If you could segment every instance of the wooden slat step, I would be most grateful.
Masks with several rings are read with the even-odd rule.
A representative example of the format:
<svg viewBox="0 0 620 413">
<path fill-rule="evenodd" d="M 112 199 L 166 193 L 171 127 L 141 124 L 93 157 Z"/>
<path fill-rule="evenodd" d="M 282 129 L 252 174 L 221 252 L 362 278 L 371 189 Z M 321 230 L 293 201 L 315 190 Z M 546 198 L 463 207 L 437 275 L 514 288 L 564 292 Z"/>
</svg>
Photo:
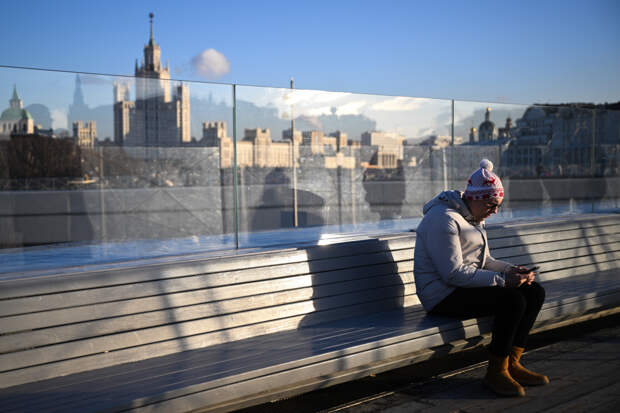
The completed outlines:
<svg viewBox="0 0 620 413">
<path fill-rule="evenodd" d="M 547 292 L 544 306 L 549 304 L 565 299 L 576 299 L 591 294 L 599 294 L 620 289 L 620 277 L 617 270 L 612 269 L 595 273 L 591 273 L 584 276 L 579 275 L 551 280 L 546 281 L 542 284 L 545 288 Z"/>
<path fill-rule="evenodd" d="M 620 252 L 613 252 L 611 253 L 605 253 L 588 256 L 569 258 L 564 259 L 560 261 L 541 262 L 537 262 L 540 266 L 541 273 L 544 273 L 554 271 L 567 271 L 565 276 L 569 276 L 570 272 L 573 267 L 576 267 L 588 265 L 615 265 L 617 269 L 620 264 L 618 261 L 620 258 Z"/>
<path fill-rule="evenodd" d="M 613 244 L 619 242 L 620 235 L 615 234 L 608 236 L 603 236 L 586 239 L 587 238 L 582 238 L 570 240 L 564 240 L 513 247 L 501 248 L 494 248 L 491 241 L 491 254 L 494 258 L 501 259 L 508 259 L 512 257 L 521 255 L 561 250 L 569 250 L 575 248 Z"/>
<path fill-rule="evenodd" d="M 294 289 L 318 286 L 328 283 L 346 282 L 356 280 L 368 285 L 370 281 L 366 278 L 383 276 L 396 273 L 402 274 L 409 273 L 414 269 L 412 261 L 389 264 L 383 264 L 358 268 L 291 277 L 245 284 L 241 287 L 237 285 L 187 291 L 188 292 L 153 295 L 142 298 L 133 298 L 120 288 L 101 298 L 115 298 L 113 302 L 91 303 L 86 308 L 81 300 L 80 306 L 65 308 L 58 310 L 47 310 L 41 306 L 40 300 L 30 299 L 30 306 L 24 305 L 23 299 L 19 299 L 21 304 L 29 310 L 37 310 L 26 314 L 9 316 L 0 319 L 0 332 L 6 333 L 93 320 L 174 308 L 217 301 L 230 300 L 240 297 L 248 297 L 271 293 L 279 290 L 281 294 Z M 7 306 L 17 312 L 19 307 L 15 304 L 11 307 L 8 301 Z M 153 292 L 161 291 L 158 286 Z M 148 289 L 146 284 L 143 289 Z M 133 292 L 133 288 L 128 289 Z"/>
<path fill-rule="evenodd" d="M 220 258 L 202 259 L 186 262 L 177 262 L 153 265 L 143 265 L 137 268 L 129 268 L 94 271 L 68 275 L 57 275 L 17 280 L 0 280 L 0 298 L 34 296 L 64 291 L 82 290 L 107 286 L 200 275 L 230 273 L 251 268 L 269 267 L 299 263 L 305 263 L 309 260 L 331 259 L 359 255 L 364 255 L 413 247 L 409 237 L 385 241 L 369 240 L 340 244 L 302 248 L 291 248 L 269 252 L 254 252 Z"/>
<path fill-rule="evenodd" d="M 617 214 L 570 214 L 553 217 L 546 217 L 538 219 L 517 220 L 505 223 L 489 225 L 487 231 L 489 238 L 508 237 L 518 235 L 536 234 L 542 232 L 551 232 L 559 230 L 563 230 L 580 229 L 590 227 L 599 227 L 618 224 L 618 218 Z"/>
<path fill-rule="evenodd" d="M 36 330 L 6 335 L 0 342 L 0 353 L 12 352 L 21 349 L 38 347 L 57 343 L 107 335 L 134 330 L 138 331 L 151 327 L 162 326 L 200 319 L 207 317 L 220 329 L 229 327 L 227 319 L 232 318 L 238 323 L 245 311 L 281 306 L 277 311 L 253 313 L 248 323 L 254 324 L 279 318 L 286 314 L 286 304 L 311 301 L 315 304 L 323 302 L 318 299 L 335 295 L 341 297 L 339 301 L 330 303 L 337 308 L 348 304 L 349 297 L 356 299 L 367 299 L 367 291 L 374 291 L 379 299 L 389 296 L 399 297 L 416 292 L 412 272 L 399 275 L 387 275 L 366 280 L 362 279 L 341 283 L 318 286 L 246 297 L 164 310 L 138 313 L 52 327 L 48 326 Z M 260 318 L 258 314 L 266 314 L 267 319 Z M 74 312 L 80 312 L 79 308 Z"/>
<path fill-rule="evenodd" d="M 360 314 L 402 305 L 403 298 L 393 294 L 406 292 L 401 286 L 369 290 L 332 297 L 318 298 L 297 303 L 221 316 L 205 318 L 105 336 L 99 336 L 85 340 L 59 344 L 23 351 L 15 355 L 10 353 L 0 355 L 0 364 L 2 368 L 8 370 L 55 361 L 139 346 L 148 346 L 152 344 L 157 347 L 159 342 L 179 341 L 181 349 L 186 342 L 196 342 L 196 337 L 203 337 L 195 345 L 202 346 L 216 344 L 228 339 L 232 340 L 274 332 L 274 328 L 281 329 L 291 329 L 303 325 L 307 325 Z M 27 333 L 17 335 L 16 340 L 6 340 L 9 345 L 17 346 L 25 341 L 19 339 L 24 335 L 37 335 L 37 332 Z M 88 323 L 83 328 L 80 324 L 76 326 L 92 332 L 92 328 Z M 44 330 L 40 340 L 49 339 Z M 274 318 L 274 314 L 281 318 Z"/>
<path fill-rule="evenodd" d="M 114 352 L 112 357 L 107 353 L 99 353 L 72 359 L 13 370 L 0 375 L 0 388 L 63 375 L 125 363 L 143 360 L 148 358 L 162 356 L 188 350 L 192 350 L 224 343 L 291 329 L 291 326 L 299 326 L 308 317 L 304 314 L 259 324 L 200 334 L 185 337 L 181 340 L 170 340 L 141 345 Z M 41 349 L 37 349 L 20 353 L 20 359 L 12 363 L 16 369 L 19 364 L 25 365 L 32 364 L 32 360 L 37 362 L 53 356 L 48 351 L 60 351 L 61 355 L 66 354 L 67 349 L 60 347 L 55 350 L 53 345 Z M 325 316 L 329 316 L 338 318 L 359 315 L 360 311 L 360 306 L 351 306 Z M 390 299 L 383 302 L 374 302 L 374 309 L 384 309 L 393 308 L 394 300 Z M 74 351 L 90 352 L 90 342 L 68 349 Z M 102 347 L 108 347 L 112 348 L 116 345 L 114 339 L 107 343 L 98 343 Z M 0 363 L 5 363 L 1 355 Z M 322 320 L 311 319 L 310 322 Z M 176 332 L 169 331 L 173 336 Z"/>
<path fill-rule="evenodd" d="M 563 250 L 557 250 L 550 252 L 533 253 L 524 255 L 518 255 L 511 257 L 509 261 L 514 264 L 523 265 L 540 264 L 544 263 L 547 265 L 561 266 L 565 263 L 567 267 L 573 266 L 571 264 L 572 260 L 588 257 L 594 262 L 601 262 L 614 260 L 620 252 L 620 241 L 619 243 L 607 244 Z"/>
<path fill-rule="evenodd" d="M 612 236 L 620 234 L 620 224 L 602 227 L 588 228 L 573 230 L 567 230 L 544 232 L 528 235 L 520 235 L 509 237 L 493 239 L 493 242 L 489 241 L 493 248 L 501 248 L 525 245 L 531 245 L 562 240 L 566 240 L 579 239 L 602 236 Z"/>
<path fill-rule="evenodd" d="M 326 351 L 330 346 L 359 342 L 367 335 L 377 337 L 377 327 L 362 329 L 355 327 L 326 327 L 304 330 L 303 334 L 299 332 L 292 332 L 274 335 L 263 338 L 257 338 L 237 343 L 232 347 L 211 348 L 163 358 L 154 363 L 152 359 L 125 369 L 112 368 L 92 374 L 86 373 L 78 375 L 79 381 L 72 377 L 59 379 L 60 385 L 51 381 L 41 383 L 37 388 L 39 395 L 44 391 L 56 394 L 63 393 L 63 389 L 69 389 L 84 398 L 89 398 L 88 388 L 96 388 L 111 394 L 116 394 L 119 382 L 132 384 L 137 388 L 142 387 L 145 381 L 164 386 L 184 380 L 191 380 L 194 376 L 201 380 L 224 378 L 236 370 L 238 374 L 247 371 L 262 369 L 272 365 L 284 362 L 296 362 L 297 358 L 311 357 Z M 0 390 L 0 394 L 10 407 L 11 400 L 6 399 L 6 390 Z M 313 337 L 317 341 L 309 342 L 308 337 Z M 143 389 L 148 394 L 148 387 Z M 260 357 L 252 356 L 253 352 Z M 418 317 L 423 315 L 417 311 Z M 134 391 L 132 386 L 129 391 Z M 174 380 L 169 379 L 176 376 Z"/>
<path fill-rule="evenodd" d="M 616 259 L 615 261 L 611 261 L 599 263 L 587 264 L 570 268 L 562 268 L 546 272 L 540 274 L 539 279 L 542 281 L 550 281 L 568 277 L 581 276 L 585 275 L 586 276 L 612 270 L 618 270 L 619 264 Z"/>
<path fill-rule="evenodd" d="M 380 271 L 384 271 L 378 265 L 386 264 L 392 267 L 398 267 L 399 263 L 393 263 L 395 258 L 411 258 L 413 253 L 408 250 L 400 257 L 388 256 L 383 253 L 369 255 L 355 260 L 333 261 L 331 269 L 326 262 L 315 266 L 304 263 L 292 268 L 281 266 L 257 273 L 256 269 L 248 269 L 235 274 L 226 273 L 215 275 L 188 277 L 138 284 L 128 284 L 83 291 L 76 291 L 46 295 L 44 301 L 41 296 L 12 299 L 7 299 L 0 301 L 0 314 L 5 315 L 43 311 L 126 299 L 137 298 L 217 287 L 236 286 L 237 296 L 244 296 L 247 288 L 251 289 L 250 283 L 261 281 L 272 281 L 277 283 L 280 278 L 293 275 L 316 274 L 329 270 L 332 274 L 341 268 L 352 274 L 363 272 L 370 272 L 376 268 Z"/>
</svg>

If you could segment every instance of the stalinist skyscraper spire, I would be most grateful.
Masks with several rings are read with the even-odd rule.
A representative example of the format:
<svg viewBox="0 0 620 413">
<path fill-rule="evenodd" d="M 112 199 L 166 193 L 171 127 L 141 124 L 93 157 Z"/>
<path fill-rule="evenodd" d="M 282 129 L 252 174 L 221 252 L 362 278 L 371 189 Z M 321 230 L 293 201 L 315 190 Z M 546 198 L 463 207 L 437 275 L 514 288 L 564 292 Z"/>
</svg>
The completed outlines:
<svg viewBox="0 0 620 413">
<path fill-rule="evenodd" d="M 153 21 L 154 15 L 151 11 L 151 13 L 149 13 L 150 23 L 150 40 L 149 44 L 152 45 L 153 43 Z"/>
<path fill-rule="evenodd" d="M 76 74 L 74 91 L 73 100 L 69 107 L 67 115 L 67 123 L 70 127 L 73 123 L 73 122 L 86 120 L 87 119 L 91 119 L 92 115 L 91 109 L 86 105 L 82 88 L 82 84 L 81 79 L 79 74 Z"/>
<path fill-rule="evenodd" d="M 135 80 L 136 102 L 129 102 L 122 96 L 126 95 L 117 84 L 115 91 L 115 142 L 136 146 L 178 146 L 191 140 L 190 129 L 189 88 L 181 83 L 174 87 L 174 96 L 171 96 L 170 77 L 170 71 L 168 63 L 164 68 L 161 63 L 161 50 L 154 38 L 153 22 L 154 14 L 149 13 L 150 27 L 149 39 L 143 50 L 144 56 L 141 64 L 135 67 Z"/>
<path fill-rule="evenodd" d="M 153 13 L 150 13 L 150 33 L 149 40 L 143 51 L 144 57 L 141 65 L 135 71 L 135 77 L 140 78 L 159 79 L 159 81 L 143 81 L 137 80 L 136 85 L 136 99 L 146 99 L 156 97 L 163 97 L 165 102 L 170 102 L 170 87 L 169 83 L 170 75 L 169 68 L 162 68 L 161 61 L 161 50 L 159 45 L 155 43 L 153 35 Z"/>
</svg>

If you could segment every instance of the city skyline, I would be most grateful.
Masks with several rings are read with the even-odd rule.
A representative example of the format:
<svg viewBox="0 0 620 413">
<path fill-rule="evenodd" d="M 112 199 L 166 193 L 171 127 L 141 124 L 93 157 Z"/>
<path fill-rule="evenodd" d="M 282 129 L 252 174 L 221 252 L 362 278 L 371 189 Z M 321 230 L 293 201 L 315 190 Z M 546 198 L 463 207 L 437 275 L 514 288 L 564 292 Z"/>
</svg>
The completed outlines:
<svg viewBox="0 0 620 413">
<path fill-rule="evenodd" d="M 375 131 L 387 131 L 405 135 L 405 139 L 421 140 L 433 135 L 445 134 L 451 127 L 448 118 L 460 121 L 461 125 L 455 125 L 457 140 L 466 134 L 465 122 L 468 118 L 462 113 L 481 111 L 479 102 L 456 102 L 453 114 L 450 101 L 446 100 L 295 89 L 238 86 L 237 98 L 239 118 L 247 117 L 244 108 L 257 120 L 253 122 L 241 122 L 240 128 L 272 128 L 278 135 L 286 129 L 292 115 L 304 130 L 322 130 L 328 133 L 343 130 L 355 140 L 361 139 L 363 133 Z M 66 81 L 72 74 L 66 72 L 11 69 L 0 70 L 0 76 L 7 84 L 10 79 L 19 78 L 26 89 L 36 91 L 35 105 L 48 110 L 51 123 L 44 128 L 69 129 L 76 121 L 95 120 L 100 126 L 98 140 L 111 139 L 111 127 L 117 128 L 120 122 L 130 128 L 129 113 L 122 116 L 128 120 L 120 121 L 117 105 L 123 100 L 128 107 L 122 110 L 134 111 L 131 91 L 135 90 L 134 97 L 140 106 L 148 101 L 141 98 L 144 87 L 152 88 L 153 97 L 168 106 L 170 90 L 169 58 L 164 66 L 161 60 L 161 49 L 155 42 L 153 26 L 153 14 L 149 14 L 150 27 L 148 40 L 144 48 L 144 58 L 135 60 L 135 77 L 121 77 L 76 73 L 71 103 L 62 103 L 69 101 L 70 89 L 68 85 L 59 88 L 60 80 Z M 230 122 L 232 102 L 226 102 L 225 91 L 231 92 L 230 85 L 196 82 L 184 82 L 199 86 L 197 96 L 193 100 L 201 109 L 192 126 L 191 139 L 199 141 L 202 120 Z M 495 104 L 506 109 L 499 113 L 514 118 L 527 107 Z M 114 130 L 114 142 L 124 142 L 125 138 L 118 136 L 121 132 Z M 187 87 L 181 82 L 176 83 L 184 88 L 188 107 L 190 99 Z M 141 132 L 133 133 L 139 142 L 145 132 L 143 127 Z M 472 128 L 476 120 L 475 114 L 469 116 Z M 91 105 L 94 91 L 99 104 Z M 113 100 L 110 105 L 109 87 L 113 88 Z M 47 103 L 40 104 L 45 95 L 51 96 Z M 183 141 L 189 143 L 191 136 L 187 133 Z M 166 109 L 162 106 L 153 113 Z M 332 126 L 323 125 L 323 119 Z M 45 76 L 51 77 L 51 81 L 44 80 Z M 189 123 L 189 110 L 184 110 L 187 114 Z M 57 86 L 51 90 L 50 84 Z M 86 95 L 84 87 L 90 92 Z M 114 120 L 110 116 L 114 111 Z"/>
<path fill-rule="evenodd" d="M 147 13 L 155 13 L 155 34 L 171 63 L 171 78 L 176 79 L 286 87 L 292 75 L 296 88 L 404 96 L 513 103 L 613 102 L 620 98 L 620 82 L 616 74 L 620 66 L 618 42 L 620 31 L 615 21 L 620 12 L 618 2 L 600 0 L 591 2 L 522 2 L 517 6 L 495 2 L 450 2 L 435 6 L 406 2 L 394 2 L 381 7 L 369 2 L 329 2 L 293 5 L 277 1 L 261 4 L 242 2 L 236 5 L 194 2 L 173 6 L 163 2 L 108 2 L 104 5 L 68 1 L 52 4 L 36 0 L 28 9 L 15 4 L 5 4 L 6 14 L 12 16 L 0 29 L 4 39 L 28 46 L 11 48 L 4 52 L 0 64 L 96 73 L 131 75 L 134 61 L 148 29 Z"/>
<path fill-rule="evenodd" d="M 38 91 L 34 103 L 45 106 L 41 100 L 45 94 L 53 96 L 49 111 L 52 122 L 43 128 L 71 129 L 75 122 L 94 121 L 99 125 L 99 140 L 111 138 L 118 144 L 127 144 L 129 137 L 132 145 L 162 145 L 166 139 L 165 147 L 200 141 L 201 135 L 200 125 L 204 122 L 223 121 L 230 124 L 232 102 L 226 102 L 226 91 L 232 92 L 231 85 L 200 82 L 175 82 L 170 75 L 170 61 L 160 47 L 153 13 L 149 13 L 148 37 L 143 36 L 144 54 L 142 59 L 135 58 L 135 77 L 125 77 L 84 74 L 76 74 L 71 103 L 63 107 L 61 95 L 68 101 L 69 86 L 58 88 L 59 82 L 53 80 L 54 88 L 34 84 L 47 75 L 57 80 L 71 76 L 67 72 L 6 69 L 0 70 L 0 80 L 9 83 L 11 77 L 31 77 L 20 84 L 20 88 Z M 281 136 L 293 116 L 304 131 L 319 130 L 329 134 L 340 130 L 354 140 L 362 139 L 364 133 L 379 131 L 400 134 L 412 144 L 431 137 L 451 135 L 453 125 L 456 141 L 463 141 L 475 128 L 483 109 L 488 122 L 490 104 L 499 109 L 494 120 L 500 123 L 507 118 L 518 119 L 528 106 L 459 101 L 454 103 L 449 100 L 313 90 L 241 86 L 237 86 L 238 118 L 252 118 L 236 123 L 240 130 L 251 128 L 270 128 L 276 137 Z M 188 84 L 199 86 L 193 102 L 200 107 L 190 126 L 190 96 Z M 100 100 L 92 106 L 88 104 L 93 97 Z M 174 86 L 174 102 L 171 101 L 170 88 Z M 113 102 L 109 100 L 111 86 L 113 90 Z M 351 124 L 361 123 L 351 131 Z M 115 129 L 113 133 L 109 130 L 112 125 Z M 109 119 L 112 111 L 115 119 Z M 133 26 L 141 26 L 139 21 Z M 122 125 L 123 131 L 117 130 Z"/>
<path fill-rule="evenodd" d="M 354 140 L 361 141 L 363 133 L 376 131 L 402 134 L 405 139 L 413 143 L 435 135 L 450 135 L 450 101 L 445 100 L 358 94 L 305 90 L 296 90 L 270 88 L 240 87 L 240 91 L 245 92 L 245 100 L 237 93 L 237 122 L 241 137 L 245 128 L 271 128 L 277 140 L 290 125 L 289 110 L 293 105 L 297 131 L 321 130 L 327 134 L 342 130 Z M 113 100 L 88 105 L 88 93 L 84 92 L 84 75 L 60 73 L 62 83 L 67 82 L 67 86 L 62 89 L 54 89 L 54 96 L 74 96 L 68 104 L 56 98 L 51 105 L 37 98 L 32 101 L 25 100 L 24 108 L 28 110 L 36 108 L 38 112 L 33 114 L 34 122 L 45 129 L 66 130 L 70 133 L 74 121 L 95 121 L 100 125 L 97 140 L 114 139 Z M 199 141 L 202 135 L 202 123 L 218 121 L 232 122 L 232 102 L 214 101 L 210 92 L 207 99 L 203 96 L 191 97 L 193 113 L 197 102 L 200 107 L 197 115 L 193 115 L 191 138 Z M 466 138 L 471 127 L 477 127 L 488 108 L 487 103 L 456 101 L 454 116 L 456 137 Z M 494 120 L 502 124 L 506 117 L 518 118 L 529 106 L 519 105 L 493 104 Z M 116 77 L 93 82 L 89 84 L 107 88 L 108 94 L 116 93 Z M 14 82 L 10 90 L 18 89 L 21 98 L 23 88 Z M 127 82 L 127 91 L 135 87 L 132 82 Z M 48 119 L 41 123 L 41 117 Z M 74 85 L 68 86 L 70 79 Z M 7 88 L 7 102 L 9 97 Z"/>
</svg>

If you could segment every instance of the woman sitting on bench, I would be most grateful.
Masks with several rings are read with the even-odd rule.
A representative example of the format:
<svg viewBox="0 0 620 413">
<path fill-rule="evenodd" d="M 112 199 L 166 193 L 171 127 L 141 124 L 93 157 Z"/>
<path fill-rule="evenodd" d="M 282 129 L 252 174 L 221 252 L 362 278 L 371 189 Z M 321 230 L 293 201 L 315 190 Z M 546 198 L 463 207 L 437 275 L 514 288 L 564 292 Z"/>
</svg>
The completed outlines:
<svg viewBox="0 0 620 413">
<path fill-rule="evenodd" d="M 535 274 L 532 270 L 494 259 L 490 256 L 484 224 L 486 218 L 497 212 L 503 200 L 504 192 L 500 178 L 492 172 L 493 164 L 485 158 L 480 164 L 480 168 L 471 175 L 464 193 L 457 191 L 444 191 L 427 203 L 423 208 L 424 216 L 417 230 L 414 258 L 414 274 L 417 293 L 425 310 L 430 314 L 463 318 L 493 315 L 494 319 L 491 342 L 489 346 L 489 364 L 484 381 L 492 390 L 501 395 L 524 396 L 525 392 L 522 385 L 542 385 L 550 382 L 546 376 L 526 370 L 519 362 L 525 346 L 527 338 L 545 298 L 545 292 L 542 286 L 534 281 Z"/>
</svg>

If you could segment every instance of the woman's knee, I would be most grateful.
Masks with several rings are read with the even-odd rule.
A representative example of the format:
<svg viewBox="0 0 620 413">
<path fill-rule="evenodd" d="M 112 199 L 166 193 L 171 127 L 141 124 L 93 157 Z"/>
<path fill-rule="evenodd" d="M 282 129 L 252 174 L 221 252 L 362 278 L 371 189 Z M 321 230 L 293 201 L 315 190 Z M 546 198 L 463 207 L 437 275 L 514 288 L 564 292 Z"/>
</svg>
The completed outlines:
<svg viewBox="0 0 620 413">
<path fill-rule="evenodd" d="M 499 306 L 502 310 L 507 311 L 516 315 L 524 313 L 527 307 L 528 303 L 526 298 L 523 293 L 516 288 L 506 288 L 503 295 L 498 302 Z"/>
<path fill-rule="evenodd" d="M 538 305 L 542 305 L 545 299 L 546 293 L 544 287 L 537 282 L 533 282 L 533 283 L 529 285 L 525 285 L 519 290 L 522 290 L 523 294 L 529 303 Z"/>
</svg>

